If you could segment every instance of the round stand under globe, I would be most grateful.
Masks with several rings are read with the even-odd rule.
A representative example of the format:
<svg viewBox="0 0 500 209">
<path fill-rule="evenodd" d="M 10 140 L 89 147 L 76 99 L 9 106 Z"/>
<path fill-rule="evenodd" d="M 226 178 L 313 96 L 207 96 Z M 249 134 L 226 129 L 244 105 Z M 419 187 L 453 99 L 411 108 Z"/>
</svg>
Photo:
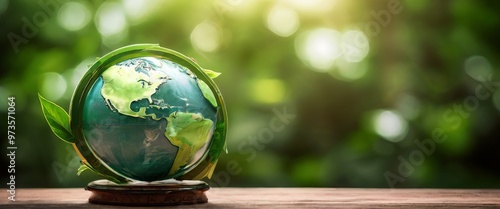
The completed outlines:
<svg viewBox="0 0 500 209">
<path fill-rule="evenodd" d="M 107 180 L 97 180 L 88 184 L 88 185 L 85 189 L 92 192 L 92 194 L 89 199 L 90 203 L 113 205 L 142 206 L 178 205 L 184 205 L 206 203 L 209 201 L 204 192 L 210 188 L 208 184 L 202 181 L 192 180 L 176 181 L 178 180 L 168 180 L 153 182 L 133 182 L 126 184 L 116 184 Z"/>
</svg>

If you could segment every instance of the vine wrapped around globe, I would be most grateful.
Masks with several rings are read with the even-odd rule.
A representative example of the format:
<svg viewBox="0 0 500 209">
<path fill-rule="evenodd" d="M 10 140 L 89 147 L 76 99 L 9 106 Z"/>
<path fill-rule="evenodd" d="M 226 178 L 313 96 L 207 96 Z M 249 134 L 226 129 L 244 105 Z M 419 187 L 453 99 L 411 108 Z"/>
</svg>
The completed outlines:
<svg viewBox="0 0 500 209">
<path fill-rule="evenodd" d="M 82 78 L 73 95 L 69 115 L 61 107 L 39 95 L 43 113 L 53 133 L 65 142 L 72 143 L 83 163 L 76 173 L 89 169 L 116 183 L 125 183 L 132 180 L 147 181 L 159 181 L 173 178 L 180 179 L 200 179 L 206 176 L 210 178 L 221 153 L 225 148 L 225 137 L 227 129 L 227 117 L 224 103 L 219 90 L 212 79 L 221 74 L 210 70 L 203 69 L 192 59 L 178 52 L 150 44 L 138 44 L 124 47 L 109 53 L 96 61 Z"/>
</svg>

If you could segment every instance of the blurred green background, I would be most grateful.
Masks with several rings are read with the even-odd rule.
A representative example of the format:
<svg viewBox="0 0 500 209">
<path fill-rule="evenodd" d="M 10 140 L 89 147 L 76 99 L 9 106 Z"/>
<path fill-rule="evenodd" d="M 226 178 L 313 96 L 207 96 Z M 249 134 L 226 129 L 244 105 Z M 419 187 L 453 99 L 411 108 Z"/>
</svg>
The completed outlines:
<svg viewBox="0 0 500 209">
<path fill-rule="evenodd" d="M 182 1 L 165 0 L 141 1 L 130 0 L 116 1 L 56 1 L 0 0 L 0 67 L 0 118 L 7 119 L 7 97 L 16 96 L 16 182 L 18 187 L 82 187 L 99 177 L 89 172 L 76 176 L 79 160 L 71 146 L 62 142 L 51 132 L 42 115 L 37 97 L 38 92 L 68 110 L 71 96 L 79 80 L 96 58 L 122 46 L 138 43 L 156 43 L 195 58 L 202 67 L 222 72 L 216 81 L 227 103 L 230 125 L 228 136 L 229 154 L 222 155 L 212 180 L 206 180 L 213 186 L 403 187 L 500 188 L 500 139 L 496 131 L 500 129 L 500 91 L 495 91 L 499 87 L 500 45 L 499 37 L 500 21 L 500 2 L 469 0 L 420 1 L 400 0 L 355 1 L 341 0 L 289 0 L 261 1 L 238 0 Z M 7 148 L 6 131 L 2 131 L 2 145 Z M 7 171 L 2 169 L 2 182 L 7 182 Z M 2 165 L 7 166 L 7 157 L 2 153 Z"/>
</svg>

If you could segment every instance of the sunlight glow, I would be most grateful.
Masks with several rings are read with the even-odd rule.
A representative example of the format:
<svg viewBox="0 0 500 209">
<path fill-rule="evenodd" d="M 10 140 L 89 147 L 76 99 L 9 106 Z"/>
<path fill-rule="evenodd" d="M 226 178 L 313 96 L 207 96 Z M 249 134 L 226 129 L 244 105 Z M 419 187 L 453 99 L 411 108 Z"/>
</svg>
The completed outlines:
<svg viewBox="0 0 500 209">
<path fill-rule="evenodd" d="M 62 97 L 66 91 L 67 87 L 67 84 L 65 78 L 61 75 L 57 73 L 53 72 L 49 72 L 42 75 L 42 81 L 41 94 L 48 99 L 54 101 L 56 101 Z"/>
<path fill-rule="evenodd" d="M 267 16 L 266 21 L 266 27 L 271 31 L 277 35 L 282 37 L 286 37 L 290 36 L 296 32 L 299 27 L 300 23 L 299 17 L 297 13 L 293 10 L 282 6 L 276 6 L 271 9 Z"/>
<path fill-rule="evenodd" d="M 352 62 L 348 62 L 342 59 L 339 59 L 336 64 L 336 68 L 333 69 L 329 71 L 330 74 L 336 78 L 341 80 L 350 81 L 356 80 L 361 78 L 367 74 L 369 66 L 366 62 L 358 62 L 354 63 Z"/>
<path fill-rule="evenodd" d="M 91 18 L 91 14 L 89 9 L 83 4 L 76 2 L 68 2 L 61 6 L 57 18 L 59 24 L 65 29 L 69 31 L 76 31 L 80 30 L 86 26 L 90 22 Z"/>
<path fill-rule="evenodd" d="M 285 2 L 291 5 L 297 9 L 303 12 L 319 15 L 323 13 L 330 12 L 334 7 L 337 1 L 338 0 L 285 0 L 282 2 Z"/>
<path fill-rule="evenodd" d="M 160 4 L 165 3 L 165 1 L 157 0 L 150 0 L 146 1 L 140 0 L 122 0 L 123 7 L 125 12 L 128 19 L 131 24 L 139 24 L 146 20 L 148 16 L 152 14 L 155 8 L 157 8 Z"/>
<path fill-rule="evenodd" d="M 107 2 L 102 4 L 97 11 L 95 18 L 95 23 L 99 32 L 102 36 L 107 37 L 113 36 L 123 32 L 127 29 L 128 25 L 123 9 L 120 4 Z"/>
<path fill-rule="evenodd" d="M 207 52 L 213 52 L 217 50 L 220 46 L 222 37 L 221 33 L 221 29 L 214 23 L 206 21 L 197 25 L 191 33 L 190 37 L 192 45 L 198 49 Z"/>
<path fill-rule="evenodd" d="M 70 78 L 72 89 L 75 89 L 80 81 L 84 75 L 88 70 L 92 64 L 96 61 L 96 58 L 87 58 L 78 64 L 73 70 Z"/>
<path fill-rule="evenodd" d="M 343 59 L 348 62 L 359 62 L 363 60 L 367 55 L 369 51 L 369 47 L 368 40 L 367 36 L 362 32 L 358 30 L 349 30 L 343 33 L 341 43 L 342 41 L 341 47 L 342 51 Z"/>
<path fill-rule="evenodd" d="M 397 113 L 393 111 L 384 110 L 378 112 L 373 119 L 373 126 L 376 133 L 383 137 L 387 140 L 391 142 L 398 142 L 402 140 L 407 131 L 407 127 L 408 125 L 406 121 Z"/>
<path fill-rule="evenodd" d="M 319 28 L 312 31 L 306 32 L 302 34 L 297 38 L 295 42 L 296 52 L 299 57 L 307 64 L 314 68 L 314 70 L 321 72 L 325 72 L 329 70 L 333 67 L 335 62 L 341 55 L 340 42 L 341 38 L 341 34 L 337 31 L 333 29 L 325 28 Z"/>
</svg>

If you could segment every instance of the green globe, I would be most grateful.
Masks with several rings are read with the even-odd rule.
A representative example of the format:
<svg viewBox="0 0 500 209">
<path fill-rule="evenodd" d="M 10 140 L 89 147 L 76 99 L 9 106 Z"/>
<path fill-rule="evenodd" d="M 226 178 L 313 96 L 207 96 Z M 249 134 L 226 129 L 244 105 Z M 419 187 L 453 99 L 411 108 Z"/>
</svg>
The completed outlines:
<svg viewBox="0 0 500 209">
<path fill-rule="evenodd" d="M 128 178 L 139 180 L 150 181 L 170 178 L 189 169 L 203 158 L 215 128 L 216 118 L 216 109 L 204 96 L 193 73 L 187 68 L 168 60 L 151 57 L 141 57 L 120 62 L 104 71 L 90 89 L 83 106 L 83 131 L 85 139 L 92 151 L 101 161 L 105 165 L 114 171 Z"/>
<path fill-rule="evenodd" d="M 82 166 L 77 173 L 89 169 L 117 183 L 123 183 L 134 180 L 145 181 L 156 181 L 174 178 L 179 179 L 199 179 L 206 176 L 210 177 L 221 153 L 225 148 L 225 136 L 227 128 L 227 118 L 222 97 L 212 78 L 218 77 L 219 73 L 203 69 L 192 59 L 172 50 L 149 44 L 141 44 L 120 48 L 97 60 L 82 78 L 73 95 L 69 115 L 60 107 L 40 96 L 43 112 L 53 132 L 61 139 L 72 144 L 82 160 Z"/>
</svg>

